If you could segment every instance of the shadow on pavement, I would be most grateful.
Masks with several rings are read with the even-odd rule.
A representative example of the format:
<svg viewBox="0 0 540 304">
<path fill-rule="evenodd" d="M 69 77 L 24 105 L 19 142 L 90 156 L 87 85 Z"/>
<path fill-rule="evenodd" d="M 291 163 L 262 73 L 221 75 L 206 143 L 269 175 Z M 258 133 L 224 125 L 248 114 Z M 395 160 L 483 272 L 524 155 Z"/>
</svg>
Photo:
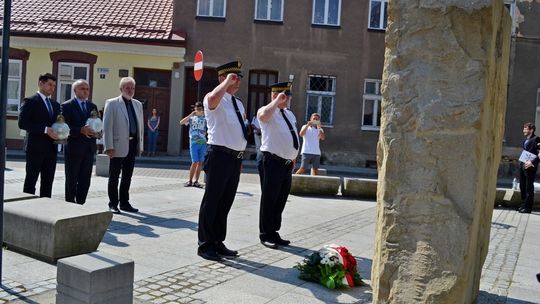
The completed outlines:
<svg viewBox="0 0 540 304">
<path fill-rule="evenodd" d="M 34 301 L 22 295 L 14 289 L 17 289 L 15 288 L 11 288 L 2 284 L 1 286 L 0 284 L 0 288 L 5 291 L 11 295 L 17 296 L 17 301 L 19 301 L 23 303 L 35 304 L 39 304 L 39 302 Z M 23 292 L 26 291 L 24 288 Z"/>
</svg>

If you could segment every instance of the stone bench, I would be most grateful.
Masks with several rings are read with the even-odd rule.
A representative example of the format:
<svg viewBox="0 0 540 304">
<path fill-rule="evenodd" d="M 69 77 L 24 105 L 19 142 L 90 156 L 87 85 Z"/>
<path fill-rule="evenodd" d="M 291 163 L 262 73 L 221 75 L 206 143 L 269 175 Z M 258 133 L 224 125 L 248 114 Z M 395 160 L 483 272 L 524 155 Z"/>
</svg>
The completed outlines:
<svg viewBox="0 0 540 304">
<path fill-rule="evenodd" d="M 344 178 L 344 181 L 342 191 L 342 195 L 349 197 L 369 199 L 376 199 L 377 195 L 377 179 L 349 178 Z"/>
<path fill-rule="evenodd" d="M 293 174 L 292 177 L 291 194 L 309 195 L 317 195 L 332 196 L 337 195 L 341 184 L 341 177 L 321 176 L 301 175 Z"/>
<path fill-rule="evenodd" d="M 497 188 L 496 196 L 495 201 L 495 206 L 500 206 L 510 208 L 518 208 L 521 204 L 521 193 L 519 190 L 515 190 L 506 188 Z M 534 208 L 540 208 L 540 192 L 535 192 L 534 199 Z"/>
<path fill-rule="evenodd" d="M 48 198 L 39 198 L 9 203 L 4 205 L 4 242 L 8 247 L 47 261 L 53 262 L 59 258 L 77 255 L 91 252 L 97 249 L 112 218 L 112 212 Z"/>
<path fill-rule="evenodd" d="M 109 176 L 109 167 L 110 159 L 108 155 L 104 154 L 97 154 L 96 157 L 96 161 L 95 172 L 96 176 L 107 177 Z"/>
<path fill-rule="evenodd" d="M 58 260 L 57 267 L 57 291 L 56 304 L 133 304 L 134 261 L 101 252 L 92 252 L 94 253 L 85 254 Z"/>
</svg>

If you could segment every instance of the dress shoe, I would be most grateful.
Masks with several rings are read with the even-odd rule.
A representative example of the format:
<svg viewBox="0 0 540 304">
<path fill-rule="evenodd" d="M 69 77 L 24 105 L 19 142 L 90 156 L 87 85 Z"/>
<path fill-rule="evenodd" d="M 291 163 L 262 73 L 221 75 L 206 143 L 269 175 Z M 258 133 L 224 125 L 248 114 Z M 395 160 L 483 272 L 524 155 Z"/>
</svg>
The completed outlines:
<svg viewBox="0 0 540 304">
<path fill-rule="evenodd" d="M 135 213 L 139 211 L 139 209 L 135 208 L 129 204 L 122 206 L 121 204 L 120 209 L 120 210 L 128 212 L 131 212 Z"/>
<path fill-rule="evenodd" d="M 109 211 L 115 214 L 121 214 L 121 213 L 117 206 L 114 206 L 109 204 Z"/>
<path fill-rule="evenodd" d="M 519 209 L 518 212 L 521 213 L 530 213 L 533 211 L 530 209 L 522 208 L 524 209 Z"/>
<path fill-rule="evenodd" d="M 269 248 L 273 249 L 277 249 L 278 248 L 278 244 L 274 241 L 268 240 L 261 240 L 261 244 L 266 247 Z"/>
<path fill-rule="evenodd" d="M 220 261 L 223 259 L 216 253 L 217 252 L 212 250 L 204 251 L 198 249 L 197 254 L 204 259 L 214 261 Z"/>
<path fill-rule="evenodd" d="M 275 241 L 275 243 L 279 245 L 286 246 L 290 244 L 291 242 L 288 240 L 282 239 L 281 237 L 277 237 Z"/>
<path fill-rule="evenodd" d="M 228 257 L 237 257 L 238 255 L 238 251 L 229 249 L 223 244 L 219 245 L 218 244 L 216 252 L 221 256 Z"/>
</svg>

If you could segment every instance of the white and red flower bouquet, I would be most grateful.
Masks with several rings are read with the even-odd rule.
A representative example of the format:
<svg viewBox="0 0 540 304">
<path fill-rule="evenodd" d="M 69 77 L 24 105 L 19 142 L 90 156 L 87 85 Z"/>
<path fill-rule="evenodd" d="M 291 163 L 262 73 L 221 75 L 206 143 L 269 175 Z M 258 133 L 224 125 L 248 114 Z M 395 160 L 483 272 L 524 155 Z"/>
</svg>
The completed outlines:
<svg viewBox="0 0 540 304">
<path fill-rule="evenodd" d="M 293 267 L 299 270 L 301 279 L 320 283 L 330 289 L 339 288 L 346 288 L 363 285 L 361 278 L 357 271 L 357 263 L 355 258 L 351 255 L 346 247 L 332 244 L 325 246 L 319 250 L 314 252 L 305 258 L 302 262 Z"/>
</svg>

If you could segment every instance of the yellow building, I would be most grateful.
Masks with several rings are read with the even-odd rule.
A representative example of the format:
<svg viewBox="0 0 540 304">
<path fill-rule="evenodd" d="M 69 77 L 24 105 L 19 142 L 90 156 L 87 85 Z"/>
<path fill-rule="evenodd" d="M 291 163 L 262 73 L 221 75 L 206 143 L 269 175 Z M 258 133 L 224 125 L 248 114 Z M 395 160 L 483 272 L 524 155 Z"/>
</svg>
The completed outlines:
<svg viewBox="0 0 540 304">
<path fill-rule="evenodd" d="M 73 93 L 71 86 L 76 79 L 85 79 L 89 81 L 91 89 L 90 99 L 102 110 L 106 99 L 120 95 L 118 85 L 120 78 L 128 76 L 134 77 L 137 83 L 135 97 L 143 102 L 145 117 L 156 107 L 161 117 L 158 151 L 174 155 L 179 154 L 180 144 L 178 120 L 181 114 L 183 99 L 176 93 L 183 84 L 179 67 L 184 60 L 185 48 L 185 34 L 172 31 L 173 0 L 157 1 L 132 0 L 114 1 L 101 1 L 98 7 L 93 0 L 82 0 L 69 2 L 41 0 L 13 0 L 12 11 L 6 141 L 8 149 L 21 149 L 23 145 L 23 134 L 17 126 L 18 113 L 23 97 L 35 94 L 39 75 L 48 72 L 58 77 L 55 99 L 60 103 L 71 98 Z"/>
</svg>

